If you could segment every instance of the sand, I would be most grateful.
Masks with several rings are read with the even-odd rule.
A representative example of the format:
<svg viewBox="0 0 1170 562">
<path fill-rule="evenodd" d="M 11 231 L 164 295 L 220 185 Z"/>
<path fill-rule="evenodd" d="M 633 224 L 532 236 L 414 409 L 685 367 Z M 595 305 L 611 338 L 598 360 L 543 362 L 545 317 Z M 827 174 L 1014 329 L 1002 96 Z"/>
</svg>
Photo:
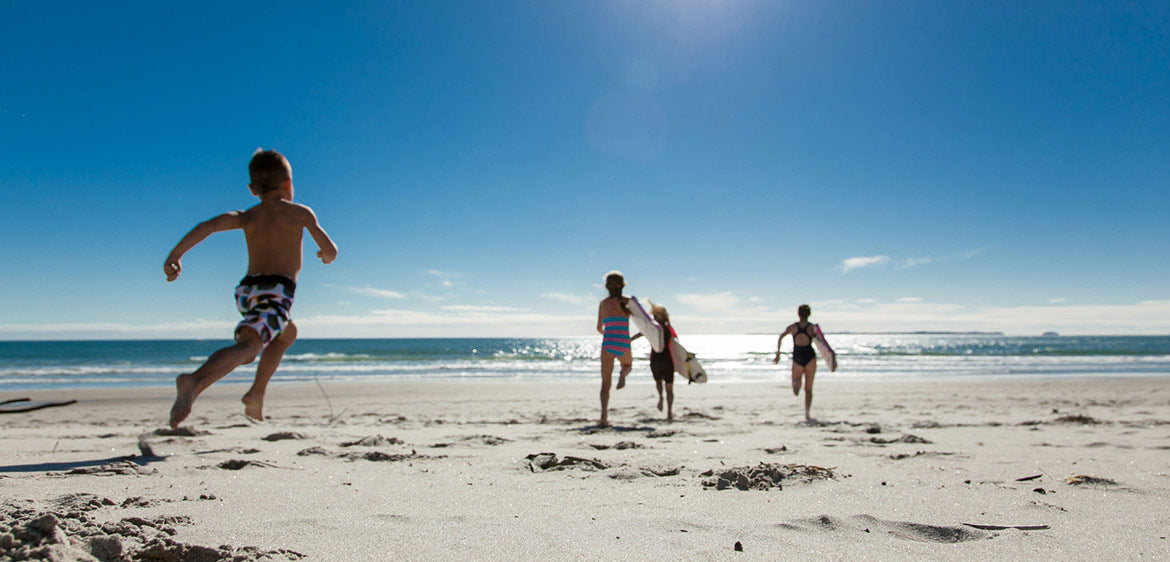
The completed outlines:
<svg viewBox="0 0 1170 562">
<path fill-rule="evenodd" d="M 197 400 L 193 414 L 178 431 L 163 430 L 173 396 L 169 388 L 23 392 L 36 401 L 78 399 L 77 404 L 0 416 L 4 447 L 0 459 L 0 559 L 319 560 L 397 559 L 625 559 L 640 560 L 1047 559 L 1078 560 L 1170 558 L 1170 378 L 1022 380 L 875 380 L 822 376 L 817 382 L 813 423 L 804 423 L 801 401 L 779 379 L 774 383 L 677 385 L 676 422 L 663 421 L 649 377 L 636 375 L 611 399 L 611 428 L 598 428 L 596 383 L 448 382 L 325 385 L 328 401 L 316 385 L 275 385 L 269 390 L 263 423 L 248 422 L 238 400 L 247 387 L 217 384 Z"/>
</svg>

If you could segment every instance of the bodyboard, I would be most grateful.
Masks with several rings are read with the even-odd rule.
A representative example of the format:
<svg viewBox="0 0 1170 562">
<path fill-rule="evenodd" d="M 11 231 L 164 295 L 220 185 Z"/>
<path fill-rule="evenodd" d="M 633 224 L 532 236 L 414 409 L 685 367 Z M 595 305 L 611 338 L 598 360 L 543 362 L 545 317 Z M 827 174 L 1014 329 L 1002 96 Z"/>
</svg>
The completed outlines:
<svg viewBox="0 0 1170 562">
<path fill-rule="evenodd" d="M 829 367 L 831 372 L 835 372 L 837 368 L 837 362 L 835 353 L 825 338 L 823 333 L 818 325 L 814 325 L 815 333 L 814 343 L 822 358 Z"/>
</svg>

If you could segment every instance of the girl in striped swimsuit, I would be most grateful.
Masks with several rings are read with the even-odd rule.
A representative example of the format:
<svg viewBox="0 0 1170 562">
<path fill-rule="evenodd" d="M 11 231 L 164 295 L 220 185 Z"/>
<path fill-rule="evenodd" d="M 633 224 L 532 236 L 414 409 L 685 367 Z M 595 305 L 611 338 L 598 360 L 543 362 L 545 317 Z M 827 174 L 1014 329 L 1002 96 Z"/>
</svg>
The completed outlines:
<svg viewBox="0 0 1170 562">
<path fill-rule="evenodd" d="M 615 357 L 621 364 L 617 389 L 625 387 L 625 379 L 631 370 L 633 359 L 630 346 L 628 298 L 621 295 L 625 284 L 624 277 L 619 271 L 611 271 L 606 276 L 605 284 L 610 296 L 600 302 L 597 329 L 603 336 L 601 355 L 601 373 L 602 377 L 600 394 L 601 410 L 599 425 L 608 426 L 608 404 Z"/>
</svg>

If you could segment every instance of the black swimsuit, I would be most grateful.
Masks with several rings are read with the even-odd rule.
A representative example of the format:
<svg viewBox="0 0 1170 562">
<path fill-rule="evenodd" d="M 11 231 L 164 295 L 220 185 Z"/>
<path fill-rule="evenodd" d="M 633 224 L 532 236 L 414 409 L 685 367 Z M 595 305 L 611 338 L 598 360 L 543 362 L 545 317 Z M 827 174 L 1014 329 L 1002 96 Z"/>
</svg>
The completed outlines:
<svg viewBox="0 0 1170 562">
<path fill-rule="evenodd" d="M 810 363 L 816 360 L 816 355 L 812 346 L 812 341 L 816 334 L 811 333 L 812 324 L 810 322 L 802 329 L 797 322 L 797 331 L 793 335 L 794 348 L 792 357 L 794 364 L 807 368 Z M 796 344 L 796 335 L 803 333 L 810 338 L 809 344 L 803 346 Z"/>
<path fill-rule="evenodd" d="M 663 336 L 665 343 L 662 352 L 656 352 L 651 349 L 650 360 L 650 366 L 654 380 L 662 380 L 666 384 L 673 384 L 674 376 L 674 369 L 673 360 L 669 349 L 671 336 L 669 323 L 663 326 Z"/>
</svg>

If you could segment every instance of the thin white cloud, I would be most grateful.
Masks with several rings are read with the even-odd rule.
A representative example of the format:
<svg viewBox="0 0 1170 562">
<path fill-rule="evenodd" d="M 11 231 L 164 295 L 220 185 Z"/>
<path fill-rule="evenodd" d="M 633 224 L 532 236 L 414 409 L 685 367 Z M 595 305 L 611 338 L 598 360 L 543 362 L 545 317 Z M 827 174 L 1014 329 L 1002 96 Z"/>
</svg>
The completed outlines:
<svg viewBox="0 0 1170 562">
<path fill-rule="evenodd" d="M 842 268 L 845 273 L 855 269 L 860 269 L 888 263 L 891 259 L 886 255 L 878 255 L 880 256 L 857 257 L 853 257 L 842 260 Z"/>
<path fill-rule="evenodd" d="M 925 257 L 920 258 L 908 258 L 903 262 L 902 267 L 907 268 L 911 268 L 931 263 L 931 258 Z"/>
<path fill-rule="evenodd" d="M 739 302 L 739 298 L 735 296 L 732 292 L 724 291 L 725 292 L 701 293 L 688 293 L 676 294 L 675 297 L 678 301 L 702 311 L 726 311 L 736 306 Z"/>
<path fill-rule="evenodd" d="M 902 303 L 916 303 L 923 302 L 923 299 L 918 297 L 902 297 L 895 300 L 895 302 Z"/>
<path fill-rule="evenodd" d="M 981 247 L 979 248 L 975 248 L 967 251 L 962 254 L 963 259 L 971 259 L 987 252 L 991 248 L 987 247 Z"/>
<path fill-rule="evenodd" d="M 360 295 L 379 298 L 400 299 L 405 299 L 406 295 L 400 292 L 391 290 L 374 288 L 374 287 L 367 286 L 365 287 L 351 287 L 349 290 L 354 293 Z"/>
<path fill-rule="evenodd" d="M 302 338 L 311 333 L 328 334 L 332 337 L 518 337 L 580 335 L 592 333 L 597 319 L 591 315 L 555 315 L 522 311 L 458 310 L 428 311 L 385 309 L 357 315 L 326 315 L 301 318 L 297 320 Z"/>
<path fill-rule="evenodd" d="M 578 296 L 564 293 L 552 292 L 540 294 L 540 297 L 546 299 L 560 301 L 572 304 L 582 304 L 587 302 L 585 298 Z"/>
<path fill-rule="evenodd" d="M 427 273 L 437 278 L 439 283 L 443 286 L 449 288 L 454 286 L 454 284 L 450 279 L 454 275 L 435 269 L 428 269 Z"/>
<path fill-rule="evenodd" d="M 1051 304 L 1063 304 L 1067 302 L 1067 299 L 1062 297 L 1058 297 L 1054 298 L 1051 298 L 1047 301 Z"/>
<path fill-rule="evenodd" d="M 1134 304 L 1100 305 L 1026 305 L 1022 306 L 974 308 L 948 303 L 933 303 L 921 300 L 844 305 L 830 309 L 822 308 L 813 314 L 836 330 L 886 332 L 931 330 L 948 331 L 999 331 L 1009 334 L 1039 334 L 1046 331 L 1055 331 L 1066 334 L 1104 333 L 1125 334 L 1157 334 L 1170 332 L 1170 300 L 1144 301 Z"/>
<path fill-rule="evenodd" d="M 503 306 L 479 305 L 449 305 L 440 307 L 442 311 L 457 312 L 471 312 L 475 313 L 484 312 L 520 312 L 523 310 L 518 308 Z"/>
<path fill-rule="evenodd" d="M 1126 304 L 1075 305 L 1038 305 L 974 308 L 950 303 L 873 301 L 865 302 L 835 300 L 813 305 L 813 321 L 821 324 L 827 332 L 968 331 L 1001 331 L 1008 334 L 1038 335 L 1048 330 L 1066 334 L 1170 334 L 1170 300 L 1162 299 Z M 329 337 L 522 337 L 595 335 L 595 314 L 559 315 L 527 311 L 413 310 L 390 309 L 350 315 L 308 315 L 296 317 L 302 338 Z M 0 339 L 93 339 L 228 338 L 238 319 L 222 319 L 135 325 L 128 323 L 92 323 L 0 324 Z M 672 319 L 685 340 L 687 335 L 714 334 L 776 333 L 795 320 L 795 309 L 726 306 L 735 297 L 730 292 L 699 295 L 710 308 L 700 311 L 673 310 Z"/>
</svg>

